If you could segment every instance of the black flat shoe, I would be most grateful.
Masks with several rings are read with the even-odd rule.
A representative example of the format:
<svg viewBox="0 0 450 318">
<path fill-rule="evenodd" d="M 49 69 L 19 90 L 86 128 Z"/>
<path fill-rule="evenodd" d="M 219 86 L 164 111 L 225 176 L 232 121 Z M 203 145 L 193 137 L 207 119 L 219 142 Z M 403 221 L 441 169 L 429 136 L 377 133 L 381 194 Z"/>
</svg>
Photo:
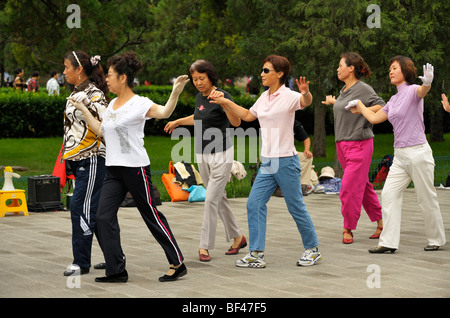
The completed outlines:
<svg viewBox="0 0 450 318">
<path fill-rule="evenodd" d="M 178 278 L 183 276 L 187 274 L 187 269 L 184 263 L 182 263 L 178 268 L 170 267 L 170 268 L 175 270 L 174 274 L 170 275 L 165 275 L 161 277 L 159 277 L 159 280 L 160 282 L 173 281 L 177 280 Z"/>
<path fill-rule="evenodd" d="M 64 276 L 79 275 L 88 274 L 89 272 L 89 268 L 83 268 L 76 266 L 70 265 L 64 273 Z"/>
<path fill-rule="evenodd" d="M 100 277 L 95 278 L 95 282 L 110 283 L 114 283 L 118 282 L 119 283 L 123 283 L 127 282 L 128 278 L 128 274 L 126 270 L 124 270 L 124 271 L 118 274 L 108 276 Z"/>
<path fill-rule="evenodd" d="M 392 253 L 393 253 L 398 249 L 392 248 L 390 248 L 382 246 L 378 246 L 372 249 L 369 249 L 369 252 L 372 253 L 384 253 L 390 251 Z"/>
<path fill-rule="evenodd" d="M 94 269 L 98 270 L 102 269 L 106 269 L 106 263 L 102 262 L 104 263 L 101 263 L 94 265 Z"/>
</svg>

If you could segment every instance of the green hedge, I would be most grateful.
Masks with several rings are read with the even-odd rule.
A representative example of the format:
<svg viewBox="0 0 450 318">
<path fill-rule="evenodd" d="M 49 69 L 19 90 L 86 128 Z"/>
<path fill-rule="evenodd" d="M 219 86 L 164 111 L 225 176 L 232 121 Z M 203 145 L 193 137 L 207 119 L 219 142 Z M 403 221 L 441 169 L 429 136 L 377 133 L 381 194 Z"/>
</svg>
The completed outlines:
<svg viewBox="0 0 450 318">
<path fill-rule="evenodd" d="M 66 95 L 54 96 L 48 96 L 45 92 L 37 93 L 25 93 L 2 89 L 0 92 L 0 138 L 46 137 L 62 135 L 63 128 L 63 113 Z"/>
<path fill-rule="evenodd" d="M 38 93 L 17 92 L 11 89 L 3 88 L 0 91 L 0 138 L 19 138 L 42 137 L 50 137 L 61 136 L 63 132 L 63 115 L 66 98 L 71 93 L 62 88 L 60 96 L 48 96 L 45 90 Z M 163 129 L 167 122 L 174 119 L 191 115 L 193 114 L 195 105 L 195 94 L 188 91 L 181 93 L 176 109 L 169 120 L 152 120 L 145 126 L 145 135 L 165 135 Z M 133 89 L 135 93 L 149 98 L 153 101 L 158 104 L 164 105 L 168 99 L 173 86 L 140 86 Z M 248 96 L 234 96 L 235 100 L 243 106 L 248 108 L 254 103 L 255 99 Z M 114 98 L 113 93 L 108 96 Z"/>
</svg>

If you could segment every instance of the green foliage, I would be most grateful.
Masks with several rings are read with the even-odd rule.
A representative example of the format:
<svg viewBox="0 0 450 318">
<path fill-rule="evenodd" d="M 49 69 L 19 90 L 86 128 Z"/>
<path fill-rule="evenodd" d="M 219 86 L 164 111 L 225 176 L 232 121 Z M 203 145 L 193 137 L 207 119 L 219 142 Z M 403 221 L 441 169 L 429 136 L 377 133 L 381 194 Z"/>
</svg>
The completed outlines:
<svg viewBox="0 0 450 318">
<path fill-rule="evenodd" d="M 60 96 L 48 96 L 45 91 L 36 93 L 17 92 L 10 88 L 1 88 L 0 93 L 0 138 L 52 137 L 55 136 L 62 136 L 63 132 L 63 114 L 66 103 L 66 98 L 70 93 L 63 89 Z M 195 95 L 189 92 L 183 92 L 180 96 L 175 110 L 169 119 L 161 120 L 156 120 L 152 119 L 145 127 L 145 135 L 165 135 L 163 129 L 167 122 L 174 119 L 192 115 L 194 113 L 195 101 Z M 157 104 L 164 105 L 168 100 L 173 86 L 138 86 L 133 89 L 136 94 L 147 97 Z M 248 108 L 252 106 L 257 98 L 238 94 L 233 98 L 241 105 Z M 110 98 L 114 98 L 112 93 Z"/>
<path fill-rule="evenodd" d="M 44 74 L 55 67 L 62 71 L 62 58 L 67 51 L 77 49 L 102 56 L 102 65 L 111 55 L 134 49 L 145 66 L 138 76 L 141 81 L 148 80 L 155 84 L 167 85 L 172 77 L 186 73 L 190 64 L 198 58 L 208 59 L 215 65 L 221 79 L 251 75 L 258 83 L 262 59 L 269 54 L 278 54 L 288 57 L 292 66 L 292 77 L 305 76 L 310 80 L 314 101 L 314 129 L 318 141 L 327 129 L 324 123 L 332 116 L 331 111 L 320 104 L 327 93 L 337 95 L 343 84 L 336 78 L 336 70 L 341 52 L 356 51 L 364 57 L 373 71 L 372 77 L 366 80 L 376 91 L 389 97 L 397 91 L 388 81 L 388 63 L 391 57 L 400 54 L 410 56 L 416 64 L 420 76 L 422 65 L 428 62 L 435 66 L 435 78 L 433 86 L 424 103 L 430 118 L 431 140 L 438 140 L 448 128 L 449 114 L 443 112 L 439 102 L 441 93 L 448 93 L 449 64 L 445 61 L 448 54 L 450 1 L 418 0 L 370 1 L 360 0 L 300 0 L 163 0 L 153 1 L 143 0 L 123 1 L 81 0 L 77 2 L 81 10 L 81 29 L 69 29 L 66 24 L 69 13 L 65 9 L 74 1 L 21 1 L 9 0 L 0 4 L 0 62 L 10 73 L 18 66 L 26 67 L 26 76 L 36 67 Z M 370 28 L 366 22 L 372 12 L 366 10 L 370 4 L 379 5 L 381 28 Z"/>
<path fill-rule="evenodd" d="M 39 93 L 22 93 L 11 90 L 6 94 L 3 89 L 0 93 L 0 137 L 40 137 L 57 136 L 62 134 L 63 115 L 63 111 L 65 103 L 65 96 L 48 96 L 45 92 Z"/>
</svg>

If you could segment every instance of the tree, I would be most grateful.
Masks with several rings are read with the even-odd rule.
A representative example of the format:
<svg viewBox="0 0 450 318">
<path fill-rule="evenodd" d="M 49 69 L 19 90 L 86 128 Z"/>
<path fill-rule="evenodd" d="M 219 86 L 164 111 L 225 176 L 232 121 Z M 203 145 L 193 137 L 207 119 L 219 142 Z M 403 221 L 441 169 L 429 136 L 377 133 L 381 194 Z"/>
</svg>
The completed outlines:
<svg viewBox="0 0 450 318">
<path fill-rule="evenodd" d="M 23 54 L 13 54 L 18 64 L 30 63 L 44 70 L 62 66 L 62 58 L 66 52 L 77 49 L 83 50 L 92 55 L 96 54 L 101 55 L 103 60 L 126 49 L 133 48 L 143 43 L 143 35 L 148 32 L 152 23 L 149 9 L 152 5 L 146 0 L 134 0 L 132 7 L 129 3 L 117 0 L 86 0 L 76 1 L 79 7 L 80 23 L 79 27 L 72 25 L 70 17 L 75 13 L 69 9 L 73 1 L 69 0 L 55 1 L 51 0 L 31 1 L 22 1 L 8 0 L 3 9 L 0 21 L 8 31 L 8 35 L 2 32 L 3 38 L 1 43 L 14 43 L 14 48 Z M 11 47 L 2 46 L 2 52 Z"/>
</svg>

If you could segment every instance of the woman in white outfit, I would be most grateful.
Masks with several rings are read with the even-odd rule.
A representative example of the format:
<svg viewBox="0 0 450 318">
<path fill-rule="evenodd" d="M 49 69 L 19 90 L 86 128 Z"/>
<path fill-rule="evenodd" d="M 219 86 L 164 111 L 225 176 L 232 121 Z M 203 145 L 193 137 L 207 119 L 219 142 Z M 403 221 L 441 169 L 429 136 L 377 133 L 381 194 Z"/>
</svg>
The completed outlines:
<svg viewBox="0 0 450 318">
<path fill-rule="evenodd" d="M 380 123 L 389 120 L 393 127 L 394 133 L 394 160 L 382 192 L 382 209 L 384 224 L 384 228 L 380 236 L 379 245 L 368 252 L 375 253 L 394 252 L 399 248 L 403 192 L 413 180 L 419 206 L 423 213 L 425 225 L 425 232 L 428 242 L 425 251 L 435 251 L 446 242 L 444 227 L 434 183 L 434 160 L 431 149 L 426 139 L 423 116 L 424 106 L 424 98 L 430 90 L 434 74 L 434 70 L 431 64 L 424 65 L 424 76 L 419 77 L 424 82 L 421 86 L 414 84 L 417 77 L 414 63 L 410 58 L 403 56 L 396 56 L 390 60 L 390 74 L 391 84 L 395 85 L 398 91 L 383 108 L 375 113 L 367 109 L 360 100 L 351 101 L 347 107 L 357 106 L 358 110 L 373 124 Z M 354 107 L 352 111 L 358 111 Z"/>
</svg>

